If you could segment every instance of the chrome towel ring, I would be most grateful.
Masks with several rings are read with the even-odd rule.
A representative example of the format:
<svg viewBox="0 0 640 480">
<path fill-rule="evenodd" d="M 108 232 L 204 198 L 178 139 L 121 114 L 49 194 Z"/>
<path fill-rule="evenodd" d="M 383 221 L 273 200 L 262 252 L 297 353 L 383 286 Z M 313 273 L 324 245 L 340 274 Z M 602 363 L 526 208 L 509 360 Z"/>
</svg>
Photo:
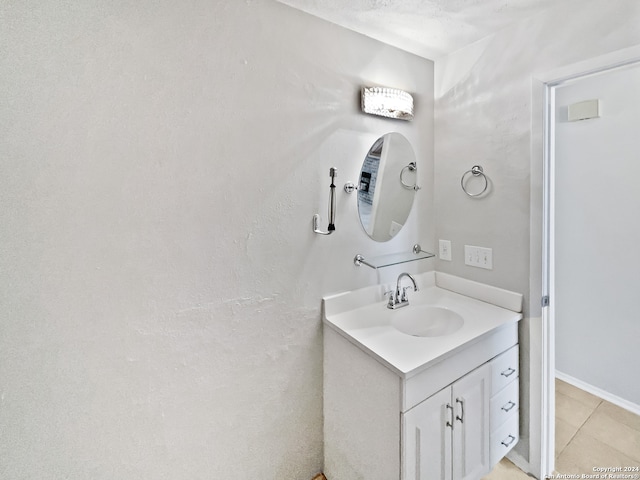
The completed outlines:
<svg viewBox="0 0 640 480">
<path fill-rule="evenodd" d="M 462 175 L 461 182 L 461 186 L 463 190 L 468 196 L 472 197 L 476 197 L 480 196 L 485 193 L 488 187 L 488 181 L 487 176 L 484 174 L 482 166 L 476 165 L 471 169 L 467 171 Z M 465 180 L 467 177 L 469 173 L 473 176 L 478 177 L 482 176 L 485 184 L 483 189 L 478 193 L 470 193 L 465 186 Z"/>
<path fill-rule="evenodd" d="M 410 171 L 414 171 L 417 169 L 416 164 L 415 162 L 410 162 L 407 166 L 403 167 L 400 173 L 400 179 L 402 186 L 408 189 L 412 189 L 416 191 L 420 189 L 420 188 L 417 184 L 417 179 L 416 182 L 412 185 L 410 185 L 404 182 L 403 177 L 404 174 L 407 169 Z"/>
</svg>

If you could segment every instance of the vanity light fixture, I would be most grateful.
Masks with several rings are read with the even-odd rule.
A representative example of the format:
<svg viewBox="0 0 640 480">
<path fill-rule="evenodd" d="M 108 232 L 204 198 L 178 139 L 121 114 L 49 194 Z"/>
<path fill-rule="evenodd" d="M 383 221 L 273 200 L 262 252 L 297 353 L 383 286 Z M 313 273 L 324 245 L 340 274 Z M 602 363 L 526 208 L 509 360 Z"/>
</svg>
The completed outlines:
<svg viewBox="0 0 640 480">
<path fill-rule="evenodd" d="M 405 120 L 412 120 L 414 117 L 413 109 L 414 109 L 413 97 L 408 93 L 399 89 L 384 87 L 362 87 L 361 108 L 364 113 Z"/>
</svg>

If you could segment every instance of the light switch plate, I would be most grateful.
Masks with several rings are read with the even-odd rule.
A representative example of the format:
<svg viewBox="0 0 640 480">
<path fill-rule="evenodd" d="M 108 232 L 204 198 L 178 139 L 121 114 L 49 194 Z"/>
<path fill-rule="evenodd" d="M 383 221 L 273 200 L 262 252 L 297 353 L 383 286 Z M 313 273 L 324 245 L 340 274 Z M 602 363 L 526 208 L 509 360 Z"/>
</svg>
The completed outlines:
<svg viewBox="0 0 640 480">
<path fill-rule="evenodd" d="M 493 269 L 492 252 L 492 248 L 481 247 L 475 246 L 465 245 L 465 264 L 471 266 L 491 270 Z"/>
<path fill-rule="evenodd" d="M 450 261 L 452 260 L 451 251 L 451 241 L 447 240 L 444 240 L 440 239 L 439 242 L 439 258 L 442 260 Z"/>
</svg>

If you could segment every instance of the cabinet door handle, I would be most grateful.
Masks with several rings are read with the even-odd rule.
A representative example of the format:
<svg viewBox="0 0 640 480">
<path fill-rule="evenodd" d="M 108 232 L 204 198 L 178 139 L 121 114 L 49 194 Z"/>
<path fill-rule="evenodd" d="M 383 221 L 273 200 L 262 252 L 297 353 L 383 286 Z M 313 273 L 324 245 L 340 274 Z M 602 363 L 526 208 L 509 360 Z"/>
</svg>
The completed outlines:
<svg viewBox="0 0 640 480">
<path fill-rule="evenodd" d="M 507 377 L 508 377 L 512 375 L 512 374 L 516 372 L 516 370 L 510 367 L 508 369 L 500 373 L 504 376 Z"/>
<path fill-rule="evenodd" d="M 450 422 L 449 419 L 446 423 L 446 426 L 451 428 L 453 430 L 454 425 L 453 424 L 454 410 L 452 406 L 448 403 L 446 405 L 447 410 L 448 409 L 450 409 Z"/>
<path fill-rule="evenodd" d="M 508 412 L 516 405 L 514 402 L 510 401 L 509 402 L 500 408 L 504 411 L 507 412 Z"/>
<path fill-rule="evenodd" d="M 506 447 L 509 447 L 516 439 L 517 438 L 509 434 L 508 437 L 509 438 L 504 440 L 500 443 Z"/>
<path fill-rule="evenodd" d="M 464 400 L 462 400 L 458 398 L 456 398 L 456 403 L 459 403 L 460 405 L 460 409 L 461 411 L 460 416 L 456 416 L 456 420 L 460 421 L 462 424 L 464 421 Z"/>
</svg>

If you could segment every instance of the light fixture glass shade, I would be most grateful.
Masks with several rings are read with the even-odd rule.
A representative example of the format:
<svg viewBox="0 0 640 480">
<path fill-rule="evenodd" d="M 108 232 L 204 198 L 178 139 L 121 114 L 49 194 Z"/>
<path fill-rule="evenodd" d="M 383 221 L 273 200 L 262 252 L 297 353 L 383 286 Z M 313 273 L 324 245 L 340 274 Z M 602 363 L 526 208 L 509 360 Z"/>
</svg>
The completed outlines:
<svg viewBox="0 0 640 480">
<path fill-rule="evenodd" d="M 362 87 L 362 111 L 366 113 L 392 118 L 407 120 L 411 120 L 414 118 L 413 109 L 413 97 L 408 93 L 398 89 L 383 87 Z"/>
</svg>

